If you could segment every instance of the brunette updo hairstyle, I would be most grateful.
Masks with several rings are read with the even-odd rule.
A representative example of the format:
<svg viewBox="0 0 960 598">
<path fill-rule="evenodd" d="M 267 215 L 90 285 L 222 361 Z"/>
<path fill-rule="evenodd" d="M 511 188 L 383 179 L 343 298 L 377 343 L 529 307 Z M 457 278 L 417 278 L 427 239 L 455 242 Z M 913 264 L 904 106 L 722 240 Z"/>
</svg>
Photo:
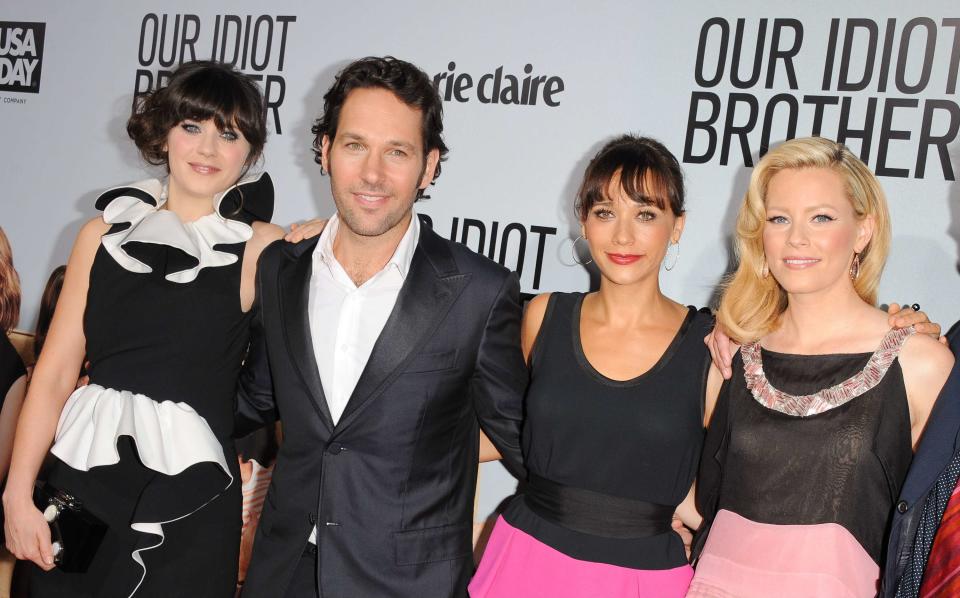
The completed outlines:
<svg viewBox="0 0 960 598">
<path fill-rule="evenodd" d="M 157 166 L 167 166 L 167 153 L 164 149 L 169 131 L 185 119 L 203 121 L 212 118 L 219 131 L 234 129 L 241 133 L 250 145 L 250 152 L 245 163 L 244 173 L 261 157 L 266 138 L 266 114 L 264 98 L 258 86 L 248 77 L 228 65 L 212 61 L 194 61 L 184 63 L 172 74 L 166 86 L 135 98 L 132 114 L 127 123 L 127 133 L 136 145 L 144 161 Z"/>
</svg>

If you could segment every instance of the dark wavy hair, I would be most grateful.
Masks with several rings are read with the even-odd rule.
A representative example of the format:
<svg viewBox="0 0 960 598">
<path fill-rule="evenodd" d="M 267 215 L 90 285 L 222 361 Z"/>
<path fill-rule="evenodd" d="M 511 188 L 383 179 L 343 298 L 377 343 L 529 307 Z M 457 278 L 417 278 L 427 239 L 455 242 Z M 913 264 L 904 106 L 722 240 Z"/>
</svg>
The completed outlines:
<svg viewBox="0 0 960 598">
<path fill-rule="evenodd" d="M 37 325 L 35 330 L 34 343 L 34 358 L 38 360 L 46 338 L 62 288 L 66 270 L 66 266 L 62 265 L 54 269 L 47 282 L 41 299 Z"/>
<path fill-rule="evenodd" d="M 390 91 L 405 104 L 420 111 L 422 116 L 422 136 L 425 155 L 435 149 L 439 151 L 439 160 L 434 175 L 434 182 L 441 172 L 440 162 L 445 160 L 449 151 L 443 140 L 442 101 L 427 74 L 411 63 L 390 56 L 380 57 L 368 57 L 355 61 L 339 72 L 333 85 L 324 96 L 324 107 L 322 115 L 315 122 L 311 130 L 314 136 L 313 147 L 315 163 L 321 164 L 322 139 L 326 135 L 331 140 L 335 139 L 341 109 L 350 92 L 359 88 L 381 88 Z"/>
<path fill-rule="evenodd" d="M 604 201 L 610 181 L 617 177 L 624 192 L 635 202 L 654 205 L 663 210 L 669 209 L 676 217 L 684 214 L 685 192 L 683 172 L 676 157 L 661 143 L 655 139 L 627 134 L 616 138 L 603 146 L 587 167 L 574 206 L 575 212 L 581 221 L 585 221 L 594 204 Z"/>
<path fill-rule="evenodd" d="M 266 107 L 261 90 L 250 78 L 228 65 L 212 61 L 184 62 L 172 75 L 165 86 L 135 98 L 132 113 L 127 123 L 127 133 L 136 145 L 145 161 L 153 165 L 167 165 L 167 153 L 164 149 L 169 131 L 185 119 L 203 121 L 212 118 L 219 131 L 236 128 L 251 146 L 245 165 L 245 171 L 261 157 L 266 140 Z"/>
</svg>

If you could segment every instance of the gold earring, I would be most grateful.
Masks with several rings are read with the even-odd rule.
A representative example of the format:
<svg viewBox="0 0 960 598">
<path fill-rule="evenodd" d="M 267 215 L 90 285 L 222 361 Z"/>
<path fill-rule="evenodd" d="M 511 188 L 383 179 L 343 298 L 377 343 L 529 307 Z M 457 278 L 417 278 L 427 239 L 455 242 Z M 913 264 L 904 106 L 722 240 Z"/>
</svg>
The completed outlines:
<svg viewBox="0 0 960 598">
<path fill-rule="evenodd" d="M 860 272 L 860 260 L 859 253 L 855 253 L 854 257 L 849 270 L 849 273 L 851 280 L 855 281 L 859 278 Z"/>
</svg>

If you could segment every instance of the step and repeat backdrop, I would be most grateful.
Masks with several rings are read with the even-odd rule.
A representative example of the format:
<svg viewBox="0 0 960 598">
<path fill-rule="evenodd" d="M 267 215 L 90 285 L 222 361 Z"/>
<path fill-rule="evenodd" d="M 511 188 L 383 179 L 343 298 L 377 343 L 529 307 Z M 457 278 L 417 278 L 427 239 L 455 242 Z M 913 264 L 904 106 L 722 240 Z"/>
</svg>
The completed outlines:
<svg viewBox="0 0 960 598">
<path fill-rule="evenodd" d="M 574 262 L 571 248 L 579 229 L 571 205 L 586 162 L 609 137 L 629 131 L 659 138 L 681 159 L 688 182 L 688 218 L 676 268 L 661 275 L 666 294 L 688 304 L 708 305 L 733 261 L 729 233 L 753 166 L 767 148 L 793 136 L 821 135 L 843 141 L 878 174 L 888 196 L 894 224 L 892 250 L 881 288 L 881 301 L 917 302 L 945 327 L 960 317 L 960 278 L 957 267 L 960 236 L 960 95 L 960 8 L 954 0 L 923 2 L 612 2 L 316 2 L 235 0 L 229 3 L 143 0 L 90 2 L 7 0 L 0 8 L 0 222 L 9 237 L 22 281 L 24 302 L 19 329 L 32 330 L 43 285 L 51 270 L 65 261 L 79 225 L 96 214 L 92 202 L 103 188 L 159 174 L 142 163 L 123 129 L 134 96 L 162 84 L 181 61 L 212 58 L 236 65 L 259 82 L 267 98 L 270 135 L 263 164 L 277 183 L 276 221 L 282 225 L 333 212 L 328 182 L 312 159 L 310 127 L 336 72 L 356 57 L 390 54 L 416 63 L 431 76 L 444 101 L 449 160 L 418 210 L 438 232 L 517 271 L 525 294 L 590 288 L 592 272 Z M 487 517 L 515 485 L 499 465 L 482 466 L 477 519 Z"/>
</svg>

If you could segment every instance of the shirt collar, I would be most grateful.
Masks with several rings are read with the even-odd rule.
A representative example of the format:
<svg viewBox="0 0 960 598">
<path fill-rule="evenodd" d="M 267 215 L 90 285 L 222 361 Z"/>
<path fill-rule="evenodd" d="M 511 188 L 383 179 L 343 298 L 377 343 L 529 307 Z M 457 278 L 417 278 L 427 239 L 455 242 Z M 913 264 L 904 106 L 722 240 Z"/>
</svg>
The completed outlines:
<svg viewBox="0 0 960 598">
<path fill-rule="evenodd" d="M 383 269 L 394 268 L 405 279 L 409 271 L 416 248 L 419 240 L 420 226 L 419 218 L 415 211 L 411 210 L 411 220 L 404 235 L 401 239 L 395 251 Z M 336 261 L 333 250 L 333 243 L 340 225 L 338 214 L 334 214 L 328 221 L 319 238 L 314 254 L 330 268 Z"/>
</svg>

